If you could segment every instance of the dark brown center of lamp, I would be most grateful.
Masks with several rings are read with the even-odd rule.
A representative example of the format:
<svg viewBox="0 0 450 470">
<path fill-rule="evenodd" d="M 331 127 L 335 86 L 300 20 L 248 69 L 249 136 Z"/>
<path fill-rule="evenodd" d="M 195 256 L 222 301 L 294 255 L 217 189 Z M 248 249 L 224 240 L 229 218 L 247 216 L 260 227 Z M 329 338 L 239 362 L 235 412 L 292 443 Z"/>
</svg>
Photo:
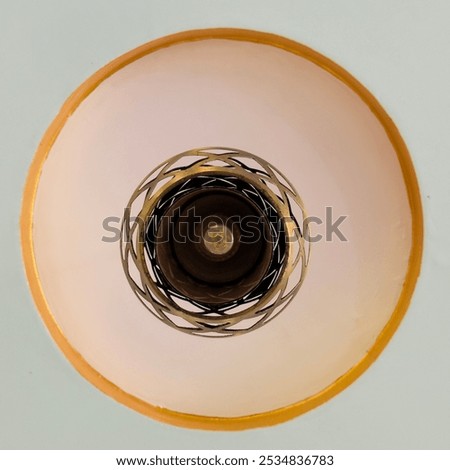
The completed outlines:
<svg viewBox="0 0 450 470">
<path fill-rule="evenodd" d="M 228 180 L 214 178 L 212 183 L 200 185 L 191 183 L 180 187 L 165 196 L 162 201 L 155 217 L 147 231 L 147 249 L 157 268 L 153 271 L 159 279 L 172 293 L 176 293 L 190 301 L 217 308 L 251 296 L 260 289 L 262 294 L 266 292 L 276 274 L 275 270 L 271 279 L 268 275 L 273 269 L 274 261 L 281 267 L 280 260 L 283 256 L 285 244 L 280 222 L 273 207 L 261 199 L 261 194 L 255 192 L 253 187 L 243 182 L 236 182 L 231 186 Z M 274 260 L 274 252 L 278 259 Z"/>
</svg>

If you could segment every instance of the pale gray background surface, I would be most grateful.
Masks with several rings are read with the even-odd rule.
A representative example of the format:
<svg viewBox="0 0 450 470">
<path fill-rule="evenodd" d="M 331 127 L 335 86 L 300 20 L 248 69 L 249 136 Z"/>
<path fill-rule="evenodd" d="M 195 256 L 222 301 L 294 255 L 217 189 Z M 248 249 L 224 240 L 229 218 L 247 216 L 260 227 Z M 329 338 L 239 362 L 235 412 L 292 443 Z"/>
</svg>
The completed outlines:
<svg viewBox="0 0 450 470">
<path fill-rule="evenodd" d="M 157 1 L 82 0 L 0 1 L 0 161 L 2 225 L 1 229 L 0 404 L 0 448 L 216 449 L 411 448 L 450 448 L 450 251 L 446 244 L 450 231 L 448 208 L 450 200 L 450 59 L 450 1 L 295 0 L 163 0 Z M 425 213 L 426 241 L 422 274 L 410 309 L 401 327 L 378 361 L 353 385 L 326 404 L 294 420 L 275 427 L 235 433 L 219 433 L 185 430 L 157 423 L 114 402 L 81 378 L 53 344 L 31 300 L 22 267 L 18 223 L 22 190 L 28 167 L 41 137 L 68 95 L 84 80 L 109 61 L 146 41 L 182 30 L 220 26 L 249 28 L 281 34 L 303 43 L 327 55 L 355 75 L 377 97 L 399 127 L 412 154 L 420 180 Z"/>
</svg>

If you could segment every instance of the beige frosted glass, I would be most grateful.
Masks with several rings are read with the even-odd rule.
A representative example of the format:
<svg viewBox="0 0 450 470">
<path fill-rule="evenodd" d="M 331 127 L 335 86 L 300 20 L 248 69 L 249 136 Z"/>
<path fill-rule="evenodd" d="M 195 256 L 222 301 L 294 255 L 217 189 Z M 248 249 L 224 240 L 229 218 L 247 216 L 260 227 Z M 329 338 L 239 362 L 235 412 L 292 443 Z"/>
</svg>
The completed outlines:
<svg viewBox="0 0 450 470">
<path fill-rule="evenodd" d="M 301 57 L 268 45 L 212 39 L 174 45 L 138 59 L 106 79 L 86 98 L 67 121 L 51 149 L 42 171 L 35 204 L 33 236 L 36 262 L 42 288 L 54 318 L 68 341 L 98 372 L 125 391 L 149 403 L 181 412 L 211 416 L 233 417 L 265 412 L 294 403 L 322 391 L 361 360 L 374 342 L 396 306 L 406 273 L 411 246 L 411 217 L 405 185 L 397 156 L 382 126 L 366 104 L 353 91 L 328 72 Z M 220 339 L 199 338 L 175 331 L 154 318 L 133 295 L 122 269 L 118 243 L 103 242 L 105 217 L 121 216 L 131 194 L 142 178 L 163 160 L 191 148 L 210 146 L 239 148 L 266 159 L 288 177 L 304 201 L 307 213 L 325 220 L 326 207 L 333 207 L 333 216 L 348 216 L 340 228 L 349 241 L 332 240 L 313 243 L 308 273 L 300 291 L 288 308 L 267 326 L 243 336 Z M 325 234 L 325 224 L 311 226 L 313 234 Z"/>
</svg>

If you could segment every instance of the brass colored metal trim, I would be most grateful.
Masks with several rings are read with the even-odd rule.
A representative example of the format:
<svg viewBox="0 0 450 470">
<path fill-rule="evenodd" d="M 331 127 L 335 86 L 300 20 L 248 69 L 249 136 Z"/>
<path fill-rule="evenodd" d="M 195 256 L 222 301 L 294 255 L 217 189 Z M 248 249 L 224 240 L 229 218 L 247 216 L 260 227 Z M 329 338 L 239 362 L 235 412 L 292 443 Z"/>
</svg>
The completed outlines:
<svg viewBox="0 0 450 470">
<path fill-rule="evenodd" d="M 23 260 L 30 288 L 38 310 L 52 337 L 67 358 L 84 378 L 115 400 L 143 414 L 166 423 L 191 428 L 210 430 L 240 430 L 277 424 L 293 418 L 324 403 L 353 383 L 378 357 L 396 331 L 408 308 L 420 272 L 423 248 L 423 218 L 420 192 L 413 164 L 406 146 L 394 123 L 372 94 L 348 72 L 328 58 L 302 44 L 273 34 L 242 29 L 216 28 L 182 32 L 149 42 L 117 58 L 87 79 L 67 100 L 43 137 L 31 164 L 24 191 L 20 225 Z M 142 57 L 166 47 L 181 43 L 208 39 L 222 39 L 257 43 L 273 46 L 307 59 L 330 73 L 354 91 L 366 104 L 382 125 L 396 152 L 405 182 L 412 218 L 412 243 L 407 274 L 396 306 L 389 320 L 365 356 L 356 364 L 333 383 L 318 393 L 291 405 L 259 414 L 235 417 L 209 417 L 178 412 L 152 405 L 124 391 L 97 372 L 67 340 L 55 320 L 47 303 L 40 281 L 35 259 L 33 241 L 33 214 L 36 194 L 42 168 L 53 144 L 68 118 L 86 97 L 106 79 L 119 70 Z"/>
<path fill-rule="evenodd" d="M 141 303 L 164 323 L 186 333 L 214 337 L 226 337 L 247 333 L 263 326 L 280 314 L 294 298 L 304 281 L 310 256 L 310 246 L 304 204 L 288 179 L 270 164 L 261 158 L 241 150 L 229 148 L 200 148 L 181 153 L 162 163 L 145 178 L 134 192 L 126 208 L 122 226 L 122 235 L 120 243 L 122 263 L 128 282 Z M 205 312 L 195 312 L 176 304 L 174 300 L 166 295 L 151 278 L 146 261 L 144 240 L 147 227 L 145 223 L 164 194 L 184 181 L 198 175 L 207 176 L 215 175 L 236 177 L 249 183 L 261 193 L 265 195 L 281 217 L 286 237 L 286 254 L 281 273 L 265 295 L 254 304 L 233 313 L 223 310 L 221 315 L 206 318 Z M 143 193 L 146 198 L 142 207 L 135 216 L 132 212 L 134 203 Z M 302 212 L 302 219 L 297 221 L 291 209 L 294 205 Z M 180 162 L 186 157 L 197 158 L 184 168 Z M 252 324 L 242 328 L 238 328 L 241 320 L 250 320 Z M 135 276 L 131 275 L 129 266 L 132 262 L 139 274 Z M 281 197 L 277 196 L 269 187 L 267 183 L 274 185 L 278 190 Z M 176 323 L 177 317 L 181 318 L 190 326 L 181 326 Z M 288 286 L 291 275 L 295 280 L 298 273 L 298 279 L 294 286 Z M 250 171 L 256 162 L 264 171 Z M 280 175 L 286 183 L 285 185 L 277 178 L 276 174 Z M 214 325 L 214 329 L 209 328 L 207 324 Z M 165 183 L 158 187 L 161 182 Z"/>
</svg>

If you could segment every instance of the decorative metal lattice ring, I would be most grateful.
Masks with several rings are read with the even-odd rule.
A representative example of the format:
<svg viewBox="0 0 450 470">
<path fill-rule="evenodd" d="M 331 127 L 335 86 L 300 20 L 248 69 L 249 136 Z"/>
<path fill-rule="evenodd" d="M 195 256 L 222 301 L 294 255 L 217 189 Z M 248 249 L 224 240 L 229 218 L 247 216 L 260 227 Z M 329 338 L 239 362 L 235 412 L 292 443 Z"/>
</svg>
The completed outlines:
<svg viewBox="0 0 450 470">
<path fill-rule="evenodd" d="M 124 271 L 131 287 L 139 299 L 150 312 L 166 324 L 184 332 L 204 336 L 223 337 L 246 333 L 264 325 L 281 312 L 297 293 L 305 277 L 310 252 L 305 211 L 302 201 L 295 189 L 281 173 L 265 160 L 244 151 L 228 148 L 203 148 L 185 152 L 171 158 L 160 165 L 147 176 L 133 193 L 125 209 L 121 237 L 121 254 Z M 222 197 L 239 196 L 238 207 L 247 206 L 264 218 L 270 249 L 254 255 L 261 267 L 260 277 L 242 275 L 231 287 L 227 283 L 211 287 L 211 295 L 206 287 L 207 279 L 195 281 L 197 289 L 193 291 L 188 281 L 183 281 L 184 271 L 168 260 L 179 247 L 159 238 L 169 212 L 175 218 L 175 207 L 180 210 L 182 202 L 208 193 L 211 189 L 222 192 Z M 209 248 L 225 256 L 230 249 L 234 234 L 225 227 L 229 245 L 210 243 Z"/>
</svg>

